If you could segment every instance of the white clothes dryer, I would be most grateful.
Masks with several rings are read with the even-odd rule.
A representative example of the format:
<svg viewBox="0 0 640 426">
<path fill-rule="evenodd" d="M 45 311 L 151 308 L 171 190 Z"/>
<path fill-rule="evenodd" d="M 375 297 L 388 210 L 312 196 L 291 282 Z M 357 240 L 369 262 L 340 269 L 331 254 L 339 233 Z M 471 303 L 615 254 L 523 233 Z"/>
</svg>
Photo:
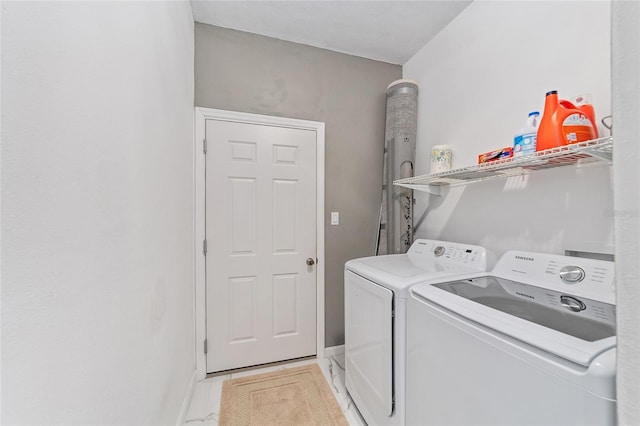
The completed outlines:
<svg viewBox="0 0 640 426">
<path fill-rule="evenodd" d="M 486 269 L 487 253 L 483 247 L 465 244 L 419 239 L 414 242 L 406 254 L 375 256 L 348 261 L 345 265 L 345 376 L 347 390 L 364 419 L 369 425 L 405 425 L 405 383 L 406 301 L 408 288 L 415 283 L 442 277 L 452 278 Z"/>
<path fill-rule="evenodd" d="M 615 283 L 613 262 L 528 252 L 511 251 L 504 254 L 490 274 L 478 274 L 452 280 L 413 286 L 408 303 L 407 368 L 411 373 L 407 382 L 407 424 L 434 425 L 610 425 L 616 424 L 615 363 Z"/>
</svg>

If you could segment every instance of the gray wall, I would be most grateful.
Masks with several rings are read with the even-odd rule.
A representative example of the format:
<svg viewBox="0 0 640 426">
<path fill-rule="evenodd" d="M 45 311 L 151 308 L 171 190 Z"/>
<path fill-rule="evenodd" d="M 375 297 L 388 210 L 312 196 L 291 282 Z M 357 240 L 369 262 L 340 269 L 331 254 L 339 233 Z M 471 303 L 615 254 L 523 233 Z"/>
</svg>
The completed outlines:
<svg viewBox="0 0 640 426">
<path fill-rule="evenodd" d="M 401 66 L 371 60 L 243 32 L 202 24 L 195 24 L 195 102 L 197 106 L 326 122 L 325 205 L 325 309 L 326 347 L 344 344 L 343 269 L 346 260 L 373 254 L 381 195 L 386 89 L 388 84 L 402 76 Z M 330 211 L 340 211 L 340 226 L 330 226 Z"/>
</svg>

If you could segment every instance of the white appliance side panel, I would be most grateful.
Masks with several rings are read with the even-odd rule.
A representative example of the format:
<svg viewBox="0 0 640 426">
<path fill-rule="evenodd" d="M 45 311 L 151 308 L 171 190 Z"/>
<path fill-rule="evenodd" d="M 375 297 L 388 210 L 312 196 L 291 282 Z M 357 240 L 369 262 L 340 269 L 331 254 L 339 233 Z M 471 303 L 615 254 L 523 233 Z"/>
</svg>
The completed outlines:
<svg viewBox="0 0 640 426">
<path fill-rule="evenodd" d="M 406 318 L 407 300 L 399 297 L 396 291 L 394 294 L 394 333 L 393 337 L 394 355 L 394 372 L 393 376 L 394 384 L 394 411 L 392 424 L 397 425 L 406 425 L 406 377 L 407 373 L 406 366 Z"/>
<path fill-rule="evenodd" d="M 393 412 L 393 355 L 392 326 L 393 292 L 346 270 L 345 275 L 345 355 L 346 385 L 358 407 L 367 406 L 361 411 L 370 413 L 374 418 L 364 420 L 371 424 L 380 424 Z"/>
<path fill-rule="evenodd" d="M 549 371 L 528 363 L 524 349 L 519 357 L 516 352 L 504 350 L 498 336 L 486 336 L 482 339 L 474 335 L 477 331 L 472 323 L 460 320 L 411 297 L 408 302 L 407 349 L 407 424 L 434 425 L 515 425 L 520 424 L 543 425 L 615 425 L 615 401 L 600 397 Z M 588 371 L 575 371 L 576 376 L 592 374 Z"/>
</svg>

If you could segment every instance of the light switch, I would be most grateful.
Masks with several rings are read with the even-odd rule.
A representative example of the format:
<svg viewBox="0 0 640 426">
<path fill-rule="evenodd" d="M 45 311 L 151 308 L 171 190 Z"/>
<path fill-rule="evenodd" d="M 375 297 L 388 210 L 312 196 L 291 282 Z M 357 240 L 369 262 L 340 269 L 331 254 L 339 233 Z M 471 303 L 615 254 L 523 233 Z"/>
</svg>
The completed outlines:
<svg viewBox="0 0 640 426">
<path fill-rule="evenodd" d="M 339 212 L 331 212 L 331 225 L 339 225 Z"/>
</svg>

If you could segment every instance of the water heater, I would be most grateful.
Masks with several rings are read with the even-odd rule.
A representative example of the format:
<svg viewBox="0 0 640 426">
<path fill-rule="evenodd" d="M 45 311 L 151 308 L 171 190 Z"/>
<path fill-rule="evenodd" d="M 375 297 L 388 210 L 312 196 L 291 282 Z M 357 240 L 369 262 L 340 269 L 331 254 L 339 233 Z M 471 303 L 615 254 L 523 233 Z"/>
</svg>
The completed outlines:
<svg viewBox="0 0 640 426">
<path fill-rule="evenodd" d="M 387 87 L 386 105 L 385 152 L 383 202 L 381 209 L 378 245 L 377 250 L 379 254 L 390 254 L 405 253 L 413 242 L 413 192 L 409 189 L 393 186 L 394 180 L 412 177 L 414 172 L 417 125 L 418 84 L 414 81 L 403 79 L 392 83 Z"/>
</svg>

